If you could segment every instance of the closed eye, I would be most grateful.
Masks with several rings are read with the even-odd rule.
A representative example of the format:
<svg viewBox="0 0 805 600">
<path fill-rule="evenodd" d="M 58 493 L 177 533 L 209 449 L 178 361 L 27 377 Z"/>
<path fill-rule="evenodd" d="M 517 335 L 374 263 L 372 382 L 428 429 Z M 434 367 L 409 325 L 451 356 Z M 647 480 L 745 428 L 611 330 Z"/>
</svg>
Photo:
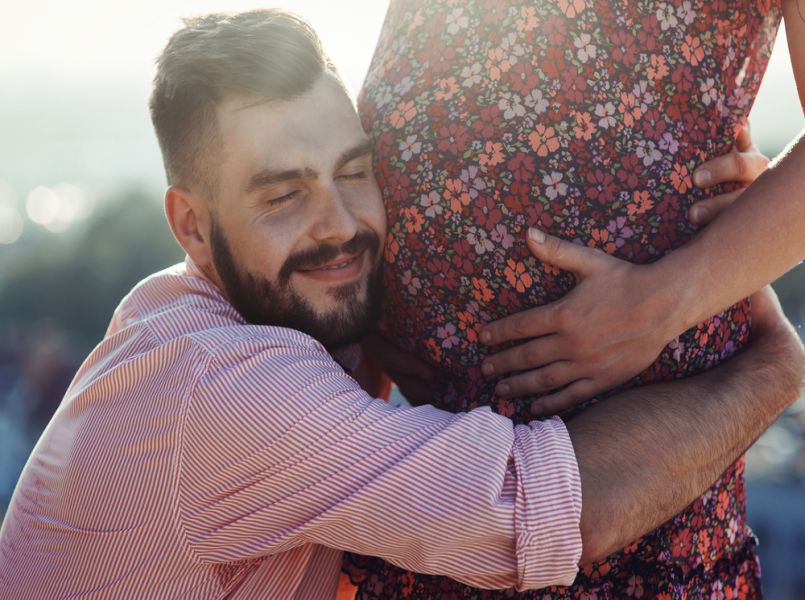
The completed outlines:
<svg viewBox="0 0 805 600">
<path fill-rule="evenodd" d="M 347 180 L 357 180 L 366 179 L 367 175 L 366 171 L 361 171 L 357 172 L 351 173 L 346 173 L 338 176 L 338 179 Z"/>
<path fill-rule="evenodd" d="M 299 193 L 299 192 L 295 190 L 279 197 L 269 199 L 266 203 L 272 206 L 277 206 L 282 204 L 295 198 Z"/>
</svg>

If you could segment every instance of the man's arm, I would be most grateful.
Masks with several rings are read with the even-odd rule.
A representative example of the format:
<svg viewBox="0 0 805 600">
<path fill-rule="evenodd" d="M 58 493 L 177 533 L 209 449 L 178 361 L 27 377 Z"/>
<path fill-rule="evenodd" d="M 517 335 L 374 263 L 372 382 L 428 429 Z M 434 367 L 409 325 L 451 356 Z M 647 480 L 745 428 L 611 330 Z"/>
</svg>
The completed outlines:
<svg viewBox="0 0 805 600">
<path fill-rule="evenodd" d="M 795 396 L 802 374 L 802 351 L 773 310 L 770 326 L 760 329 L 755 346 L 733 362 L 696 379 L 646 388 L 609 399 L 570 423 L 571 438 L 558 420 L 518 426 L 484 408 L 456 415 L 427 406 L 397 410 L 364 394 L 321 348 L 287 334 L 273 343 L 250 339 L 239 349 L 229 344 L 230 362 L 206 373 L 187 408 L 178 471 L 177 518 L 188 552 L 204 563 L 229 562 L 274 554 L 312 543 L 378 556 L 409 569 L 450 576 L 473 586 L 535 588 L 572 580 L 583 544 L 582 561 L 599 558 L 635 539 L 673 515 L 703 491 Z M 570 440 L 580 463 L 577 471 Z"/>
<path fill-rule="evenodd" d="M 567 424 L 579 463 L 583 495 L 581 524 L 583 545 L 582 563 L 598 560 L 623 547 L 677 514 L 706 489 L 750 446 L 765 429 L 800 393 L 805 363 L 802 345 L 795 331 L 784 317 L 774 294 L 768 287 L 753 297 L 753 340 L 745 351 L 711 371 L 686 379 L 634 389 L 610 398 L 589 408 Z"/>
</svg>

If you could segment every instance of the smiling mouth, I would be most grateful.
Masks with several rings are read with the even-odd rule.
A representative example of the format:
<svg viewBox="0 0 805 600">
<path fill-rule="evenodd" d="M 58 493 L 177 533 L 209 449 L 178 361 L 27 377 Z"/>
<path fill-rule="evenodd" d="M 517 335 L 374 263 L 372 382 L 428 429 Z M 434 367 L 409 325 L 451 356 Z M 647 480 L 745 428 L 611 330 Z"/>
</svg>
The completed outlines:
<svg viewBox="0 0 805 600">
<path fill-rule="evenodd" d="M 345 268 L 354 262 L 359 256 L 355 256 L 340 263 L 327 266 L 323 266 L 312 269 L 306 269 L 301 271 L 306 272 L 321 270 L 323 271 L 332 270 L 336 270 Z"/>
<path fill-rule="evenodd" d="M 338 257 L 332 261 L 317 266 L 312 268 L 298 269 L 297 271 L 302 275 L 325 282 L 338 284 L 345 283 L 359 277 L 363 271 L 365 259 L 367 252 L 365 250 L 354 255 L 346 257 Z"/>
</svg>

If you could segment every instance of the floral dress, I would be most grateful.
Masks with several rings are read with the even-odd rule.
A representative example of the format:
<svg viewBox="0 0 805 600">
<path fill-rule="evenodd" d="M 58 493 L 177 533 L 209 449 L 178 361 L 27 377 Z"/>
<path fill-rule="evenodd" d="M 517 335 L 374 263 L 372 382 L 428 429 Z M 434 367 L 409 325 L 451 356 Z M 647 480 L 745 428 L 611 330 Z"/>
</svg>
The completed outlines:
<svg viewBox="0 0 805 600">
<path fill-rule="evenodd" d="M 698 164 L 728 151 L 755 98 L 781 18 L 779 0 L 678 0 L 667 2 L 639 0 L 552 0 L 544 3 L 491 0 L 392 0 L 359 105 L 364 124 L 375 140 L 376 168 L 389 214 L 382 330 L 399 344 L 440 366 L 441 380 L 432 402 L 442 408 L 461 412 L 484 404 L 520 423 L 529 421 L 529 399 L 502 400 L 494 396 L 494 382 L 483 378 L 478 367 L 485 349 L 477 343 L 481 324 L 562 297 L 573 285 L 572 276 L 533 259 L 522 241 L 529 225 L 639 264 L 655 261 L 696 234 L 685 213 L 705 193 L 693 187 L 691 173 Z M 363 598 L 747 598 L 761 595 L 754 537 L 746 525 L 743 460 L 739 460 L 702 496 L 665 525 L 602 562 L 583 566 L 574 585 L 530 592 L 475 590 L 443 577 L 414 574 L 374 558 L 350 556 L 345 565 Z M 747 300 L 678 337 L 633 384 L 672 379 L 699 372 L 729 357 L 746 342 L 750 314 Z"/>
</svg>

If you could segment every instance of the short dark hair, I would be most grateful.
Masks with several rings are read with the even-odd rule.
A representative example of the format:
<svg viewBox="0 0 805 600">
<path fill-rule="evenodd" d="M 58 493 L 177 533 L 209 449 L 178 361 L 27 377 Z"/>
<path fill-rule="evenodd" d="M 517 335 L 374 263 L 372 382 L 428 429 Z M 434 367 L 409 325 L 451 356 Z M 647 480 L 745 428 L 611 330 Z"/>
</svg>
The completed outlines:
<svg viewBox="0 0 805 600">
<path fill-rule="evenodd" d="M 217 107 L 228 95 L 253 96 L 257 102 L 292 99 L 309 90 L 326 69 L 336 72 L 312 26 L 301 18 L 282 9 L 265 9 L 238 13 L 217 13 L 185 19 L 183 28 L 174 33 L 157 61 L 157 71 L 149 104 L 151 115 L 163 157 L 168 183 L 172 185 L 200 186 L 210 198 L 215 194 L 217 177 L 210 156 L 220 142 L 216 115 Z"/>
</svg>

